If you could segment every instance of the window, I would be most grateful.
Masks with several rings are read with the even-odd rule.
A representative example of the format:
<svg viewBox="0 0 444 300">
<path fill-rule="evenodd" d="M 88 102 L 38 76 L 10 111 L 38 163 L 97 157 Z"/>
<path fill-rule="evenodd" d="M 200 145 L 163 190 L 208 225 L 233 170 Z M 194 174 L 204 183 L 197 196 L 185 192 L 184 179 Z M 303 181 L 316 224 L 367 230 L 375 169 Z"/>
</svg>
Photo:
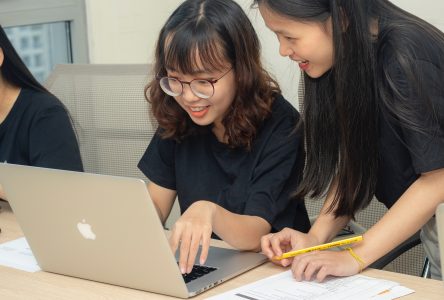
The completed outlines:
<svg viewBox="0 0 444 300">
<path fill-rule="evenodd" d="M 44 1 L 24 0 L 5 1 L 0 0 L 2 8 L 0 12 L 0 16 L 1 24 L 13 45 L 24 62 L 37 79 L 43 83 L 47 78 L 56 64 L 65 63 L 88 63 L 88 54 L 86 29 L 85 0 L 48 0 Z"/>
<path fill-rule="evenodd" d="M 39 82 L 44 82 L 56 64 L 73 62 L 72 55 L 72 51 L 70 41 L 70 29 L 69 31 L 70 22 L 55 22 L 57 23 L 42 24 L 38 26 L 32 25 L 17 26 L 4 28 L 7 35 L 24 62 Z"/>
<path fill-rule="evenodd" d="M 20 44 L 19 48 L 25 50 L 29 48 L 29 39 L 25 37 L 22 37 L 20 40 Z M 6 28 L 5 29 L 6 33 L 13 44 L 15 43 L 13 41 L 15 40 L 11 33 L 11 31 Z M 17 49 L 17 45 L 13 45 L 16 47 Z"/>
<path fill-rule="evenodd" d="M 32 37 L 33 43 L 33 47 L 36 48 L 42 48 L 42 44 L 41 37 L 40 35 L 36 35 Z M 44 34 L 42 31 L 41 34 Z"/>
</svg>

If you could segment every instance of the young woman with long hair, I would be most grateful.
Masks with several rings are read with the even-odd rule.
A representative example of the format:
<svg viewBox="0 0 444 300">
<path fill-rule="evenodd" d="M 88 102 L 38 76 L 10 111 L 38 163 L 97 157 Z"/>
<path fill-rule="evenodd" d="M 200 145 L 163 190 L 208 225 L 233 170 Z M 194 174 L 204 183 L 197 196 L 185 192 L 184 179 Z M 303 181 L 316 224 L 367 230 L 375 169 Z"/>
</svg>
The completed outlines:
<svg viewBox="0 0 444 300">
<path fill-rule="evenodd" d="M 275 32 L 280 44 L 280 54 L 296 62 L 303 72 L 305 88 L 303 121 L 305 127 L 307 159 L 303 180 L 296 192 L 297 197 L 326 195 L 325 203 L 318 218 L 307 235 L 289 229 L 263 238 L 262 249 L 270 258 L 292 248 L 300 248 L 330 241 L 343 226 L 360 210 L 366 207 L 374 196 L 389 208 L 387 213 L 364 234 L 364 241 L 347 250 L 318 252 L 282 261 L 283 266 L 291 264 L 295 278 L 323 280 L 327 275 L 345 276 L 355 274 L 394 248 L 422 228 L 421 236 L 426 253 L 431 261 L 432 278 L 440 278 L 440 267 L 434 214 L 438 204 L 444 201 L 444 67 L 444 34 L 433 26 L 385 0 L 254 0 L 268 28 Z"/>
<path fill-rule="evenodd" d="M 0 163 L 8 163 L 78 171 L 83 171 L 79 148 L 69 115 L 64 106 L 59 100 L 45 89 L 33 76 L 22 61 L 12 45 L 2 27 L 0 25 Z M 0 198 L 5 199 L 0 182 Z"/>
</svg>

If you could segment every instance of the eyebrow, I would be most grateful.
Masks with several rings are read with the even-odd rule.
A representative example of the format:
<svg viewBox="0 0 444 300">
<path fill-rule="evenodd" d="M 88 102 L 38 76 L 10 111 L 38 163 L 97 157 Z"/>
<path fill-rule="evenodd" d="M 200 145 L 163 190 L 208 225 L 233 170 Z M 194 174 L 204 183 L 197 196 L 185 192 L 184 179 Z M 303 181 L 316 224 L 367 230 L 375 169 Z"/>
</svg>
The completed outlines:
<svg viewBox="0 0 444 300">
<path fill-rule="evenodd" d="M 195 69 L 197 70 L 193 70 L 188 74 L 193 75 L 206 74 L 215 72 L 207 69 Z M 179 72 L 178 70 L 173 67 L 170 67 L 166 66 L 167 71 L 174 72 Z"/>
<path fill-rule="evenodd" d="M 286 30 L 275 30 L 277 31 L 271 30 L 277 34 L 285 35 L 286 36 L 290 35 L 290 33 L 285 31 Z"/>
<path fill-rule="evenodd" d="M 266 26 L 267 28 L 276 34 L 289 35 L 291 34 L 284 29 L 276 29 L 276 30 L 273 28 L 267 25 Z"/>
</svg>

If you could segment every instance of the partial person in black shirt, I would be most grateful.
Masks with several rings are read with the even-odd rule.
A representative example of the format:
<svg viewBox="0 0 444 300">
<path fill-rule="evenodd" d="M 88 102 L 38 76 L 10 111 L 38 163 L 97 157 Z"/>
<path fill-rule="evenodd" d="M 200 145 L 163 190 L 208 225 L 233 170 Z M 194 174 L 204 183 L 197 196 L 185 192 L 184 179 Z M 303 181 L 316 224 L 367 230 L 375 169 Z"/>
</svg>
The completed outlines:
<svg viewBox="0 0 444 300">
<path fill-rule="evenodd" d="M 296 61 L 304 73 L 305 93 L 304 117 L 307 141 L 307 162 L 300 188 L 296 195 L 318 197 L 326 194 L 325 204 L 308 234 L 287 230 L 263 238 L 262 249 L 270 258 L 281 253 L 280 244 L 287 249 L 289 242 L 294 249 L 329 242 L 346 223 L 360 210 L 366 207 L 374 196 L 389 208 L 388 212 L 364 234 L 363 241 L 344 251 L 324 251 L 282 261 L 283 266 L 291 264 L 296 279 L 316 279 L 322 281 L 327 275 L 346 276 L 355 274 L 387 253 L 422 228 L 421 239 L 431 263 L 432 278 L 441 278 L 436 223 L 433 216 L 438 205 L 444 201 L 444 34 L 423 20 L 404 11 L 387 0 L 321 0 L 255 0 L 267 26 L 276 33 L 280 43 L 280 54 Z"/>
<path fill-rule="evenodd" d="M 212 233 L 238 249 L 256 251 L 260 250 L 260 238 L 265 234 L 289 227 L 305 232 L 309 230 L 309 221 L 303 201 L 290 200 L 290 194 L 297 188 L 304 162 L 303 136 L 300 130 L 294 131 L 300 115 L 280 94 L 278 85 L 261 66 L 259 40 L 248 18 L 240 6 L 231 0 L 190 0 L 184 2 L 172 15 L 161 30 L 157 46 L 154 68 L 156 77 L 147 87 L 147 99 L 160 126 L 138 166 L 150 180 L 148 188 L 162 222 L 166 221 L 177 195 L 182 215 L 172 229 L 170 241 L 173 252 L 180 248 L 179 265 L 182 273 L 189 273 L 194 263 L 198 248 L 202 243 L 201 264 L 205 262 Z"/>
<path fill-rule="evenodd" d="M 63 104 L 40 84 L 35 79 L 26 67 L 14 49 L 0 25 L 0 163 L 8 163 L 69 170 L 84 171 L 77 142 L 70 118 Z M 5 196 L 0 184 L 0 198 L 4 200 Z"/>
</svg>

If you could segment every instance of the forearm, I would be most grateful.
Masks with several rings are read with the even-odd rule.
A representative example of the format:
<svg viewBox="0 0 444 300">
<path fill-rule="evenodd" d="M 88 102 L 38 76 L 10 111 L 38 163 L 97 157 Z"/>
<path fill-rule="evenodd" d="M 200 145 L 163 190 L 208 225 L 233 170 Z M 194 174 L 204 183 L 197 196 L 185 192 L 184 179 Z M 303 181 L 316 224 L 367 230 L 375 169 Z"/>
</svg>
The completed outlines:
<svg viewBox="0 0 444 300">
<path fill-rule="evenodd" d="M 312 226 L 308 234 L 314 235 L 321 244 L 329 242 L 335 238 L 339 231 L 347 225 L 350 220 L 350 217 L 343 217 L 335 218 L 333 213 L 324 213 L 319 216 L 316 221 Z"/>
<path fill-rule="evenodd" d="M 165 224 L 166 220 L 170 213 L 175 200 L 176 195 L 176 191 L 167 189 L 160 186 L 152 182 L 150 182 L 147 186 L 148 191 L 155 207 L 162 224 Z"/>
<path fill-rule="evenodd" d="M 155 207 L 160 220 L 162 224 L 162 225 L 166 225 L 165 224 L 167 217 L 168 216 L 164 216 L 162 212 L 158 206 L 154 201 L 153 203 Z"/>
<path fill-rule="evenodd" d="M 6 197 L 3 190 L 2 186 L 0 184 L 0 199 L 5 200 L 6 200 Z"/>
<path fill-rule="evenodd" d="M 367 266 L 386 254 L 415 233 L 432 217 L 439 203 L 444 202 L 444 172 L 442 170 L 437 173 L 422 176 L 410 186 L 405 193 L 401 196 L 393 207 L 384 215 L 382 219 L 364 234 L 364 240 L 354 247 L 356 253 L 363 258 Z"/>
<path fill-rule="evenodd" d="M 329 207 L 330 207 L 336 193 L 336 184 L 333 183 L 330 188 L 323 206 L 318 217 L 309 232 L 309 234 L 315 236 L 320 243 L 325 243 L 330 241 L 336 236 L 339 231 L 347 225 L 351 218 L 349 217 L 340 217 L 336 218 L 334 215 L 334 209 L 328 213 Z"/>
<path fill-rule="evenodd" d="M 260 241 L 262 236 L 270 232 L 271 228 L 270 224 L 261 217 L 236 214 L 229 211 L 215 204 L 215 211 L 213 219 L 213 232 L 219 236 L 223 240 L 232 246 L 240 250 L 259 251 L 260 249 Z"/>
</svg>

